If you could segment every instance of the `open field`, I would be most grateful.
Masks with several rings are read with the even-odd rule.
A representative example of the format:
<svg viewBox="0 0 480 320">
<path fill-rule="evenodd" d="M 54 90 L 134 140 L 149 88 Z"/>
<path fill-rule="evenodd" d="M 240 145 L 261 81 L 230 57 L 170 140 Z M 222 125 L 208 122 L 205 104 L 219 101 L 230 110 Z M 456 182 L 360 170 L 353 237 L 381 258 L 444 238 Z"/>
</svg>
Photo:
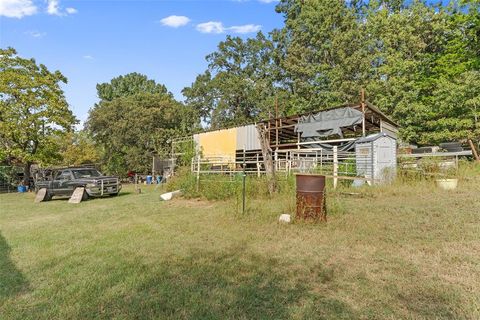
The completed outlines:
<svg viewBox="0 0 480 320">
<path fill-rule="evenodd" d="M 458 190 L 452 192 L 440 191 L 429 181 L 357 190 L 359 195 L 329 192 L 329 220 L 327 224 L 316 225 L 301 223 L 280 226 L 276 221 L 280 213 L 291 210 L 293 197 L 279 196 L 271 201 L 257 200 L 249 203 L 249 213 L 245 216 L 239 215 L 237 201 L 212 202 L 180 199 L 162 203 L 158 201 L 159 190 L 145 188 L 139 196 L 128 186 L 119 197 L 88 201 L 74 206 L 62 199 L 34 205 L 33 194 L 16 194 L 0 195 L 0 319 L 143 319 L 147 318 L 196 319 L 438 319 L 480 319 L 480 176 L 460 181 Z"/>
</svg>

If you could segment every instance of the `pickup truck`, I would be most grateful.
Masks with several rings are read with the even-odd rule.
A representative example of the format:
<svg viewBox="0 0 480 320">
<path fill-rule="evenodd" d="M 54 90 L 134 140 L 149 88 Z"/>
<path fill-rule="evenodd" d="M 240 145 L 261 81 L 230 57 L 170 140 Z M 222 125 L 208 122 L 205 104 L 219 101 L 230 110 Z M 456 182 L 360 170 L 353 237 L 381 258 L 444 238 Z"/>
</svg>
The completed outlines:
<svg viewBox="0 0 480 320">
<path fill-rule="evenodd" d="M 122 187 L 117 177 L 110 176 L 104 176 L 97 170 L 93 168 L 63 168 L 53 170 L 42 180 L 38 180 L 35 185 L 36 191 L 46 187 L 46 195 L 44 200 L 50 200 L 54 196 L 71 196 L 77 187 L 84 187 L 86 192 L 84 193 L 83 200 L 85 200 L 89 197 L 98 197 L 106 195 L 117 196 Z"/>
</svg>

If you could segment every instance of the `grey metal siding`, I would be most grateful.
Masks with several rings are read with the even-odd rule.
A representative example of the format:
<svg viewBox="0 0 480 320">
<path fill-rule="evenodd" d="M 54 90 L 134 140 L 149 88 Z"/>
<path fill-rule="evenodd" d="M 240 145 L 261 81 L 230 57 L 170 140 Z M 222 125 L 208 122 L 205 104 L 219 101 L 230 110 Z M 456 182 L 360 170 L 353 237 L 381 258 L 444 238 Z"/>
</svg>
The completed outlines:
<svg viewBox="0 0 480 320">
<path fill-rule="evenodd" d="M 259 137 L 256 125 L 252 124 L 252 125 L 243 126 L 237 128 L 237 133 L 236 150 L 242 150 L 245 148 L 246 151 L 251 150 L 256 150 L 261 149 Z"/>
</svg>

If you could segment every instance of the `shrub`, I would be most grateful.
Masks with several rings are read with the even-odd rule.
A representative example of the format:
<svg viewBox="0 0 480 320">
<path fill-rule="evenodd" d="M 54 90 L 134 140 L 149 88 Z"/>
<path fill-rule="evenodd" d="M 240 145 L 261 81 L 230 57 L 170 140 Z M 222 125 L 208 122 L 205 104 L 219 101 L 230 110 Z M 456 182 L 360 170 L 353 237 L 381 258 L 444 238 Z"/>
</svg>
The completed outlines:
<svg viewBox="0 0 480 320">
<path fill-rule="evenodd" d="M 178 190 L 182 189 L 184 197 L 189 198 L 203 198 L 209 200 L 221 200 L 236 199 L 241 202 L 242 192 L 242 173 L 238 173 L 234 175 L 218 174 L 205 174 L 201 175 L 197 187 L 197 179 L 195 174 L 191 172 L 189 167 L 183 167 L 178 170 L 175 176 L 167 183 L 166 187 L 168 191 Z M 249 199 L 262 199 L 269 198 L 267 177 L 263 175 L 259 177 L 255 175 L 247 175 L 246 180 L 246 197 Z M 281 174 L 277 174 L 277 194 L 274 196 L 287 197 L 294 197 L 296 190 L 296 179 L 294 174 L 287 175 Z M 347 188 L 351 185 L 352 181 L 345 181 L 339 180 L 339 187 Z M 332 180 L 327 178 L 327 188 L 332 188 Z"/>
</svg>

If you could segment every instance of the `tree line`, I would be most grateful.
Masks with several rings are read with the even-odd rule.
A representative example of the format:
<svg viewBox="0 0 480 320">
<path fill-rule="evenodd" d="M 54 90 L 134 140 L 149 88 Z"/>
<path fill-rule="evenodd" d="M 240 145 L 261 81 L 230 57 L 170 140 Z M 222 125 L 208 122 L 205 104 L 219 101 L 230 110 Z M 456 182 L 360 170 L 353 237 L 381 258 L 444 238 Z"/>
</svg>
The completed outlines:
<svg viewBox="0 0 480 320">
<path fill-rule="evenodd" d="M 227 36 L 206 59 L 208 66 L 190 85 L 182 90 L 185 101 L 177 101 L 164 85 L 137 73 L 127 74 L 97 85 L 98 101 L 91 109 L 83 130 L 77 133 L 73 129 L 77 121 L 69 108 L 60 85 L 68 80 L 58 71 L 52 72 L 34 60 L 21 58 L 12 48 L 0 49 L 0 161 L 8 163 L 78 164 L 89 162 L 101 162 L 108 173 L 125 174 L 127 170 L 148 172 L 152 154 L 168 155 L 171 138 L 189 134 L 204 127 L 219 128 L 248 123 L 273 116 L 277 104 L 280 115 L 289 115 L 358 102 L 360 89 L 365 89 L 369 100 L 401 125 L 401 139 L 407 143 L 426 144 L 467 139 L 480 140 L 480 0 L 451 1 L 445 5 L 422 1 L 383 0 L 361 1 L 281 0 L 276 7 L 276 12 L 284 17 L 283 27 L 266 34 L 260 32 L 251 38 Z"/>
<path fill-rule="evenodd" d="M 401 137 L 405 142 L 421 144 L 480 137 L 480 127 L 478 121 L 480 102 L 480 1 L 451 1 L 448 5 L 432 4 L 423 1 L 379 0 L 368 1 L 310 0 L 303 1 L 281 0 L 275 10 L 284 17 L 284 26 L 266 35 L 260 32 L 255 38 L 245 40 L 229 36 L 218 45 L 218 50 L 207 56 L 208 69 L 196 78 L 195 82 L 183 91 L 187 103 L 200 111 L 200 115 L 213 127 L 249 122 L 272 116 L 276 99 L 282 115 L 313 111 L 328 107 L 358 102 L 360 89 L 365 88 L 369 100 L 394 119 L 401 127 Z"/>
</svg>

